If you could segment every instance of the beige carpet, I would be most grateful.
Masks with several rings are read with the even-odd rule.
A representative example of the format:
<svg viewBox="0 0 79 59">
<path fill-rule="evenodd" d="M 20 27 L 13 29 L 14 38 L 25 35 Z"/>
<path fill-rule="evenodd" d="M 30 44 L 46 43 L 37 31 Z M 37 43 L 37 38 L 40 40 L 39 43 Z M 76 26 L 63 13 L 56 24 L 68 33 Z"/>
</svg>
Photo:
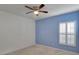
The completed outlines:
<svg viewBox="0 0 79 59">
<path fill-rule="evenodd" d="M 33 45 L 35 46 L 31 46 L 27 48 L 23 49 L 13 52 L 6 54 L 9 55 L 78 55 L 78 53 L 67 51 L 62 50 L 55 48 L 49 47 L 42 45 Z"/>
</svg>

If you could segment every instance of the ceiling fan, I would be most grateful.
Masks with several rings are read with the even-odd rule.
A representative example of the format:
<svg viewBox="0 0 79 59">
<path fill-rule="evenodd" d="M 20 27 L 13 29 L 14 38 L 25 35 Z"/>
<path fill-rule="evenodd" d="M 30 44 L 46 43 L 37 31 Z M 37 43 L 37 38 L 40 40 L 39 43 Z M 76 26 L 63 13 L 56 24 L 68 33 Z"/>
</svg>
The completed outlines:
<svg viewBox="0 0 79 59">
<path fill-rule="evenodd" d="M 37 17 L 39 14 L 39 12 L 44 13 L 48 13 L 48 11 L 46 11 L 40 10 L 46 5 L 42 4 L 39 6 L 32 6 L 34 7 L 24 6 L 27 8 L 31 10 L 32 10 L 32 11 L 25 13 L 28 14 L 33 12 Z"/>
</svg>

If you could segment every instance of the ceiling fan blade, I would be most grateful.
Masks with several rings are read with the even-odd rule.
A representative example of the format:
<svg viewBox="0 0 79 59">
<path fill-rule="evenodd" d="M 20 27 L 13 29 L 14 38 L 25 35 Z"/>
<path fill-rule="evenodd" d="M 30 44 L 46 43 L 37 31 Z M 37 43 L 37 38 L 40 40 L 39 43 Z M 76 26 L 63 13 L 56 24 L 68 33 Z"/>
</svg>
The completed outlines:
<svg viewBox="0 0 79 59">
<path fill-rule="evenodd" d="M 40 11 L 38 12 L 48 13 L 48 11 Z"/>
<path fill-rule="evenodd" d="M 42 8 L 46 5 L 43 4 L 42 3 L 39 7 L 40 10 Z"/>
<path fill-rule="evenodd" d="M 29 11 L 31 12 L 27 12 L 26 14 L 32 13 L 34 11 Z"/>
<path fill-rule="evenodd" d="M 34 9 L 28 6 L 25 6 L 25 7 L 30 9 L 33 10 L 34 10 Z"/>
</svg>

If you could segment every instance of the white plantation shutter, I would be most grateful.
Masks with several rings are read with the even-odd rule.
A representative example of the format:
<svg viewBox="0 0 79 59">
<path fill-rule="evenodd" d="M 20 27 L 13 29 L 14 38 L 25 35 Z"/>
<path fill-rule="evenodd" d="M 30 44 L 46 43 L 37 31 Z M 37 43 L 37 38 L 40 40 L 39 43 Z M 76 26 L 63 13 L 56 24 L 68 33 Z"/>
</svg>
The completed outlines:
<svg viewBox="0 0 79 59">
<path fill-rule="evenodd" d="M 68 22 L 67 25 L 67 44 L 71 46 L 76 46 L 76 31 L 75 28 L 76 30 L 75 26 L 75 22 Z"/>
<path fill-rule="evenodd" d="M 61 23 L 60 26 L 60 33 L 61 33 L 65 34 L 66 32 L 66 24 L 65 23 Z"/>
<path fill-rule="evenodd" d="M 60 44 L 64 44 L 65 46 L 66 42 L 66 35 L 61 34 L 60 37 L 60 41 L 59 39 L 60 43 Z"/>
<path fill-rule="evenodd" d="M 59 43 L 62 44 L 70 46 L 76 46 L 76 32 L 75 28 L 76 30 L 75 25 L 75 21 L 71 22 L 67 22 L 61 23 L 59 25 Z"/>
<path fill-rule="evenodd" d="M 60 36 L 59 34 L 60 39 L 60 41 L 59 39 L 60 44 L 65 44 L 66 42 L 65 43 L 66 37 L 66 33 L 65 35 L 66 31 L 66 24 L 65 23 L 61 23 L 59 26 L 60 31 L 59 29 Z"/>
</svg>

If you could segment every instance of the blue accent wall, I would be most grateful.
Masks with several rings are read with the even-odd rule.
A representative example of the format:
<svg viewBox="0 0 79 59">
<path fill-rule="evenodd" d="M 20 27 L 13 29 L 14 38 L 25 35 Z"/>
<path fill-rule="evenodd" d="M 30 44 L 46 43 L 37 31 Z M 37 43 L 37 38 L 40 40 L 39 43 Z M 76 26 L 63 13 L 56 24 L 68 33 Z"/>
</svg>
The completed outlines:
<svg viewBox="0 0 79 59">
<path fill-rule="evenodd" d="M 39 19 L 41 20 L 36 20 L 36 43 L 39 44 L 45 45 L 57 48 L 71 51 L 78 52 L 79 52 L 79 23 L 78 25 L 79 21 L 79 11 L 74 11 L 76 12 L 72 12 L 64 14 L 59 15 L 46 18 L 42 19 L 43 20 Z M 62 22 L 69 22 L 70 21 L 76 21 L 76 45 L 78 46 L 74 47 L 68 46 L 59 44 L 59 23 Z"/>
</svg>

